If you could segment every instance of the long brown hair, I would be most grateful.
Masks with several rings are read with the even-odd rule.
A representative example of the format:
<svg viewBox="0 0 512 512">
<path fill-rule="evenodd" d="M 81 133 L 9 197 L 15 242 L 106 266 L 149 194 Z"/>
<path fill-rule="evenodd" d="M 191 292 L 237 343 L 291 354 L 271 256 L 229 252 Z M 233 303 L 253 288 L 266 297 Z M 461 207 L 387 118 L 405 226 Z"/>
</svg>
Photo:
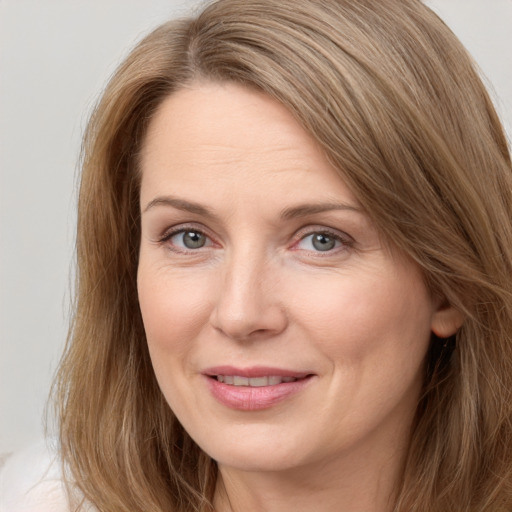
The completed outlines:
<svg viewBox="0 0 512 512">
<path fill-rule="evenodd" d="M 77 238 L 78 275 L 74 321 L 56 387 L 63 459 L 74 486 L 102 511 L 209 511 L 217 476 L 215 463 L 197 447 L 177 421 L 160 392 L 150 362 L 137 300 L 136 279 L 139 237 L 138 156 L 148 123 L 165 97 L 195 80 L 232 81 L 260 89 L 283 103 L 318 142 L 387 241 L 413 259 L 421 269 L 432 292 L 464 313 L 465 321 L 455 337 L 446 341 L 433 338 L 402 481 L 397 483 L 396 511 L 493 512 L 512 509 L 512 170 L 507 141 L 490 100 L 468 54 L 443 22 L 418 0 L 216 0 L 194 18 L 168 22 L 155 30 L 133 50 L 110 82 L 90 121 L 84 141 Z"/>
</svg>

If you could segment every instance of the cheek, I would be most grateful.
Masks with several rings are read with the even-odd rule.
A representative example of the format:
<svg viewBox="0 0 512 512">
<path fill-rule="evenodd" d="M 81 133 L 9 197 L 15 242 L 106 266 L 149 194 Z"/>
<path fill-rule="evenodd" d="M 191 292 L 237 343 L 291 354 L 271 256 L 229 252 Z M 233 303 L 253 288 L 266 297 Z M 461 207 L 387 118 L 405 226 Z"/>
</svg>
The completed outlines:
<svg viewBox="0 0 512 512">
<path fill-rule="evenodd" d="M 190 349 L 190 341 L 196 337 L 205 324 L 211 312 L 208 290 L 213 288 L 208 279 L 199 279 L 191 274 L 176 274 L 166 269 L 154 269 L 140 266 L 138 274 L 138 287 L 139 301 L 149 348 L 151 353 L 172 353 L 174 358 L 178 358 Z"/>
<path fill-rule="evenodd" d="M 310 282 L 304 283 L 304 293 L 295 293 L 295 320 L 310 334 L 309 339 L 316 340 L 322 350 L 329 354 L 334 363 L 380 365 L 379 358 L 390 359 L 400 364 L 412 355 L 417 359 L 423 359 L 430 337 L 430 326 L 432 315 L 432 305 L 427 291 L 418 275 L 396 279 L 392 273 L 390 276 L 367 273 L 366 275 L 344 276 L 337 279 L 319 279 L 314 283 Z M 300 281 L 295 283 L 300 286 Z"/>
<path fill-rule="evenodd" d="M 360 276 L 356 279 L 325 280 L 320 292 L 319 283 L 310 287 L 311 294 L 302 297 L 301 303 L 297 302 L 297 321 L 329 363 L 329 380 L 325 393 L 326 403 L 337 403 L 336 411 L 328 418 L 334 433 L 348 429 L 354 432 L 364 431 L 384 421 L 391 411 L 401 411 L 407 419 L 415 408 L 422 384 L 424 363 L 430 337 L 431 301 L 420 280 L 407 281 Z"/>
</svg>

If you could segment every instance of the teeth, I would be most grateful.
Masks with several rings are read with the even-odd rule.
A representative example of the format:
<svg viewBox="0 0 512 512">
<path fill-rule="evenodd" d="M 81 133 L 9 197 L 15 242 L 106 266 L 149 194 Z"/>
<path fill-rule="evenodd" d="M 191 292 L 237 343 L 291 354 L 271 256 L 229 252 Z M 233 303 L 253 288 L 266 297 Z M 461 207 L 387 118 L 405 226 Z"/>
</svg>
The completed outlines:
<svg viewBox="0 0 512 512">
<path fill-rule="evenodd" d="M 269 376 L 251 378 L 240 376 L 217 375 L 216 377 L 219 382 L 235 386 L 256 387 L 260 387 L 276 385 L 283 383 L 287 383 L 292 382 L 298 379 L 293 377 Z"/>
<path fill-rule="evenodd" d="M 238 386 L 248 386 L 249 384 L 249 378 L 238 376 L 234 376 L 233 379 L 233 385 Z"/>
<path fill-rule="evenodd" d="M 268 386 L 269 384 L 269 378 L 267 377 L 261 377 L 257 378 L 254 378 L 248 379 L 248 384 L 252 387 L 259 387 Z"/>
</svg>

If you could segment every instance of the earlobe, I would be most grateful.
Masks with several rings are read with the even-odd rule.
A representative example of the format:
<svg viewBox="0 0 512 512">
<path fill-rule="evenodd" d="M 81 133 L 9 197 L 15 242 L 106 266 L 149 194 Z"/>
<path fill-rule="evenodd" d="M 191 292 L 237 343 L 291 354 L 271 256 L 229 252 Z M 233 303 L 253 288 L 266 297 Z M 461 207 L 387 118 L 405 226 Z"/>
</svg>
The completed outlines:
<svg viewBox="0 0 512 512">
<path fill-rule="evenodd" d="M 454 335 L 461 326 L 464 320 L 464 314 L 449 304 L 441 307 L 434 313 L 431 328 L 432 332 L 439 338 L 447 338 Z"/>
</svg>

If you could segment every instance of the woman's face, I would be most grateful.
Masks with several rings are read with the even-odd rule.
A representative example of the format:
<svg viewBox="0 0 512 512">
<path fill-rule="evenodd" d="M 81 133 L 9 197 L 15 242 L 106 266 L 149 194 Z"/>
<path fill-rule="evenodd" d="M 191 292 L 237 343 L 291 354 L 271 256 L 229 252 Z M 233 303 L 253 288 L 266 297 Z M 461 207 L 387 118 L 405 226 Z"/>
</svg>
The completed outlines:
<svg viewBox="0 0 512 512">
<path fill-rule="evenodd" d="M 405 442 L 420 391 L 425 356 L 432 329 L 442 336 L 449 310 L 439 308 L 428 293 L 418 269 L 409 260 L 389 253 L 361 206 L 317 146 L 283 106 L 263 94 L 236 85 L 200 83 L 171 95 L 162 105 L 150 125 L 141 158 L 142 174 L 141 192 L 142 232 L 138 281 L 140 305 L 156 377 L 168 403 L 192 438 L 222 466 L 256 470 L 282 470 L 342 457 L 355 450 L 373 454 Z"/>
</svg>

